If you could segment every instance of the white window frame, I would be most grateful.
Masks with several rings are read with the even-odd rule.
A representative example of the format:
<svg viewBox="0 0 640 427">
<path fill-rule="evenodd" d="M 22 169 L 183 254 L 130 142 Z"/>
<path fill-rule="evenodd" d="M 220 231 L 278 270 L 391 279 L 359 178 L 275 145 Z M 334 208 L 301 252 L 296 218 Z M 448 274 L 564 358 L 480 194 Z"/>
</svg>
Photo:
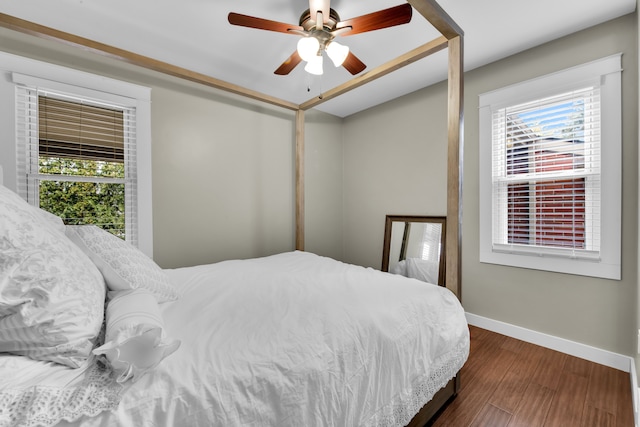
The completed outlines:
<svg viewBox="0 0 640 427">
<path fill-rule="evenodd" d="M 137 228 L 137 247 L 147 255 L 153 257 L 153 242 L 151 172 L 151 133 L 150 88 L 52 64 L 2 52 L 0 52 L 0 70 L 3 74 L 0 84 L 0 108 L 11 113 L 0 117 L 0 139 L 0 164 L 4 169 L 4 180 L 7 187 L 17 191 L 18 183 L 24 177 L 19 177 L 18 164 L 16 117 L 16 85 L 35 87 L 76 96 L 125 106 L 136 109 Z"/>
<path fill-rule="evenodd" d="M 480 228 L 480 262 L 618 280 L 621 278 L 621 81 L 621 54 L 617 54 L 534 79 L 512 85 L 479 95 L 479 131 L 480 209 L 479 214 Z M 601 130 L 602 134 L 601 157 L 601 238 L 599 254 L 593 258 L 560 256 L 552 250 L 532 253 L 504 251 L 504 248 L 496 248 L 492 242 L 493 226 L 492 185 L 492 141 L 491 126 L 493 112 L 502 108 L 548 97 L 580 88 L 595 81 L 601 85 Z"/>
</svg>

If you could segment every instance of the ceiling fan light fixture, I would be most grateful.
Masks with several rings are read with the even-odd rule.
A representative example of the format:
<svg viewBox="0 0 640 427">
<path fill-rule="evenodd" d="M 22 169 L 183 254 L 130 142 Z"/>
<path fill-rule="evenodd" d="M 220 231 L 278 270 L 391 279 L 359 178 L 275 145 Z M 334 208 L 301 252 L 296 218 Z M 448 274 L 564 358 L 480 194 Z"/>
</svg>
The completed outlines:
<svg viewBox="0 0 640 427">
<path fill-rule="evenodd" d="M 318 52 L 320 47 L 319 41 L 314 37 L 303 37 L 298 41 L 297 48 L 298 53 L 304 61 L 311 62 L 314 58 L 318 56 Z"/>
<path fill-rule="evenodd" d="M 349 53 L 349 47 L 338 43 L 332 40 L 326 47 L 327 54 L 332 61 L 334 63 L 335 67 L 339 67 L 343 64 L 347 57 Z"/>
<path fill-rule="evenodd" d="M 304 68 L 308 73 L 316 75 L 322 75 L 323 73 L 323 57 L 320 53 L 320 55 L 317 55 L 309 60 Z"/>
</svg>

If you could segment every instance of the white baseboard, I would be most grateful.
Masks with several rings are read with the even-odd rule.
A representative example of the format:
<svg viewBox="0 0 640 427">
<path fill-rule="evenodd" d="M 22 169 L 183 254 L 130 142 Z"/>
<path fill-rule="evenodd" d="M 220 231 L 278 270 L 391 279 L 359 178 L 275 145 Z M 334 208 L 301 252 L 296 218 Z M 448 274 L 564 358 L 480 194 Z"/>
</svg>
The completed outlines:
<svg viewBox="0 0 640 427">
<path fill-rule="evenodd" d="M 630 372 L 633 366 L 635 370 L 635 361 L 630 357 L 615 353 L 550 335 L 491 319 L 469 313 L 465 313 L 469 324 L 527 342 L 551 349 L 600 364 L 614 368 L 626 372 Z"/>
</svg>

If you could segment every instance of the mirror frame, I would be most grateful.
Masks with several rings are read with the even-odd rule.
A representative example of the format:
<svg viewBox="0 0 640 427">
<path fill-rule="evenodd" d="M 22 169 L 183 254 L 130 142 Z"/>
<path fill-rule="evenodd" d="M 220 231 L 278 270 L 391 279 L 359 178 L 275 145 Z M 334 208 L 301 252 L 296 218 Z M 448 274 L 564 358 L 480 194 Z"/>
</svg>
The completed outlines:
<svg viewBox="0 0 640 427">
<path fill-rule="evenodd" d="M 386 215 L 383 246 L 382 265 L 381 271 L 388 272 L 389 266 L 389 259 L 391 239 L 392 225 L 395 222 L 401 222 L 436 223 L 441 224 L 442 229 L 441 238 L 441 247 L 439 263 L 438 278 L 437 286 L 446 286 L 445 279 L 445 273 L 446 264 L 445 260 L 446 256 L 446 216 L 426 216 L 404 215 Z"/>
</svg>

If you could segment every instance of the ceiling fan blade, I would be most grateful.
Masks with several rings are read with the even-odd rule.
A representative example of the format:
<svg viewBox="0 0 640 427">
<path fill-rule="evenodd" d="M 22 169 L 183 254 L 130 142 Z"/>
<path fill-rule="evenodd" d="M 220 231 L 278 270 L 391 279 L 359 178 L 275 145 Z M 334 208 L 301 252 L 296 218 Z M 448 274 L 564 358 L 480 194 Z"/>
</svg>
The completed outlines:
<svg viewBox="0 0 640 427">
<path fill-rule="evenodd" d="M 322 13 L 323 19 L 323 23 L 327 23 L 330 17 L 330 0 L 309 0 L 310 15 L 315 21 L 318 11 Z"/>
<path fill-rule="evenodd" d="M 258 29 L 292 34 L 297 35 L 299 31 L 305 31 L 302 27 L 270 20 L 250 16 L 231 12 L 228 16 L 228 20 L 230 24 L 240 26 Z"/>
<path fill-rule="evenodd" d="M 412 6 L 408 3 L 382 10 L 340 22 L 336 26 L 336 30 L 347 27 L 352 27 L 351 31 L 345 32 L 342 36 L 348 36 L 366 32 L 390 27 L 405 24 L 410 22 L 412 17 Z"/>
<path fill-rule="evenodd" d="M 353 75 L 355 75 L 363 71 L 366 67 L 366 65 L 350 51 L 342 66 L 346 69 Z"/>
<path fill-rule="evenodd" d="M 274 74 L 281 75 L 286 75 L 290 73 L 302 60 L 296 49 L 290 57 L 281 64 L 279 68 L 275 70 Z"/>
</svg>

